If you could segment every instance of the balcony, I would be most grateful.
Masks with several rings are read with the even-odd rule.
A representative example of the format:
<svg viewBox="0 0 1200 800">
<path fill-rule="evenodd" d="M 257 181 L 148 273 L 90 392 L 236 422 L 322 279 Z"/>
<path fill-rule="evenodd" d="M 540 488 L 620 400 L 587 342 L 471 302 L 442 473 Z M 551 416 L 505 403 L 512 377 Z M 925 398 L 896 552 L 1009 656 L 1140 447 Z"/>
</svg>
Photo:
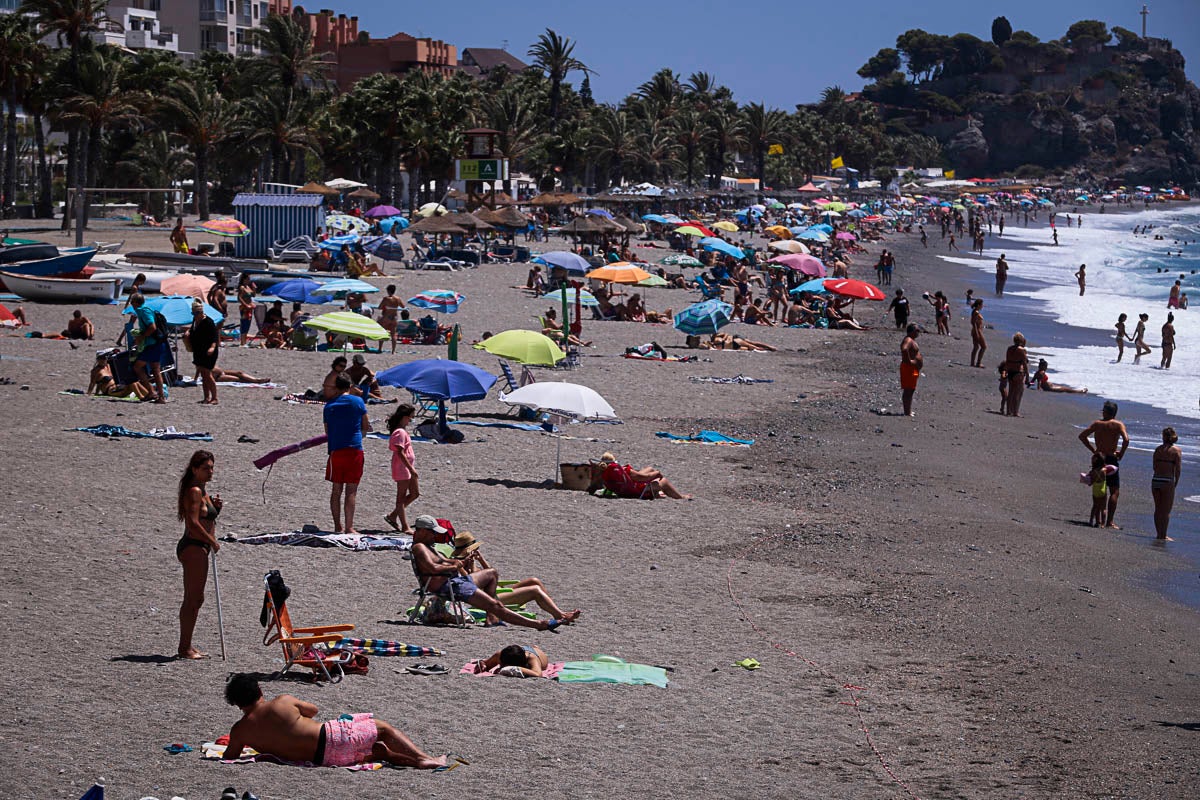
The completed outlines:
<svg viewBox="0 0 1200 800">
<path fill-rule="evenodd" d="M 236 45 L 236 51 L 238 55 L 253 55 L 257 53 L 256 49 L 253 44 L 240 43 Z"/>
<path fill-rule="evenodd" d="M 200 22 L 214 22 L 224 24 L 227 22 L 227 12 L 222 8 L 202 8 L 199 13 L 199 18 Z"/>
</svg>

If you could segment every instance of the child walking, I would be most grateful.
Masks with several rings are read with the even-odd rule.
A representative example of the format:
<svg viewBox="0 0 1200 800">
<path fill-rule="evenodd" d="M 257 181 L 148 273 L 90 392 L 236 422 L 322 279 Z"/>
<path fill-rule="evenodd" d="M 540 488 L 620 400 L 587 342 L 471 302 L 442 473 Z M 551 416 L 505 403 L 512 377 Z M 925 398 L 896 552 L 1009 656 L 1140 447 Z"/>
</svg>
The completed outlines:
<svg viewBox="0 0 1200 800">
<path fill-rule="evenodd" d="M 1093 502 L 1089 519 L 1089 525 L 1100 528 L 1105 526 L 1108 496 L 1107 477 L 1118 470 L 1115 465 L 1106 465 L 1104 457 L 1097 452 L 1092 459 L 1090 472 L 1081 474 L 1081 481 L 1091 486 Z"/>
<path fill-rule="evenodd" d="M 384 517 L 392 528 L 407 533 L 411 532 L 404 510 L 419 497 L 418 476 L 415 469 L 414 454 L 411 437 L 406 429 L 411 422 L 416 409 L 410 404 L 401 404 L 387 421 L 390 433 L 389 448 L 392 452 L 391 469 L 392 477 L 396 484 L 396 499 L 394 509 Z"/>
</svg>

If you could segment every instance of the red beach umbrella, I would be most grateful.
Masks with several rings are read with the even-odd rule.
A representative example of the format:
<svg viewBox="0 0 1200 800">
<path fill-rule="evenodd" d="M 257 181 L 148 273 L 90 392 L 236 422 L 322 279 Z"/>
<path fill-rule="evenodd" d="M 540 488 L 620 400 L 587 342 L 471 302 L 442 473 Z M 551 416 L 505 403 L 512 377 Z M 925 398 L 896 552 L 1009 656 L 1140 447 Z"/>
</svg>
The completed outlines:
<svg viewBox="0 0 1200 800">
<path fill-rule="evenodd" d="M 851 279 L 825 280 L 825 287 L 827 291 L 839 295 L 856 299 L 879 301 L 886 299 L 885 293 L 880 289 L 872 284 L 862 281 Z"/>
</svg>

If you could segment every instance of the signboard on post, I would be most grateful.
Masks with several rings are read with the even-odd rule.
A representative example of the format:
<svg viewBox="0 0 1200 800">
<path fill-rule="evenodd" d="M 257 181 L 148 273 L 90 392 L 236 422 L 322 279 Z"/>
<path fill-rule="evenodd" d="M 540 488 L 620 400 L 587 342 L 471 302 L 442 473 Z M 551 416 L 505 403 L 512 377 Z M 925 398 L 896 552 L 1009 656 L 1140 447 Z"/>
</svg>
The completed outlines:
<svg viewBox="0 0 1200 800">
<path fill-rule="evenodd" d="M 508 159 L 457 159 L 455 163 L 456 167 L 455 179 L 465 181 L 492 181 L 509 179 L 509 164 Z"/>
</svg>

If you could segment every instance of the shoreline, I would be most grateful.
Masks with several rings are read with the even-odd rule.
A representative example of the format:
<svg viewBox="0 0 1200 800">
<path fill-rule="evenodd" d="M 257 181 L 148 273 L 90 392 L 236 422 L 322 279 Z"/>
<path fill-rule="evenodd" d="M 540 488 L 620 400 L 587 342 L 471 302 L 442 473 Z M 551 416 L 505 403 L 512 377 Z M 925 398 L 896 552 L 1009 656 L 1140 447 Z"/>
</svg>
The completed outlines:
<svg viewBox="0 0 1200 800">
<path fill-rule="evenodd" d="M 1191 799 L 1200 785 L 1200 762 L 1186 729 L 1200 696 L 1194 672 L 1195 612 L 1137 583 L 1181 557 L 1148 544 L 1144 530 L 1107 534 L 1084 527 L 1089 500 L 1075 478 L 1085 453 L 1074 426 L 1094 419 L 1099 400 L 1028 392 L 1021 420 L 996 415 L 995 380 L 965 367 L 970 339 L 922 335 L 927 367 L 912 419 L 877 413 L 900 405 L 895 371 L 900 337 L 887 322 L 867 332 L 754 328 L 754 336 L 782 348 L 778 353 L 706 352 L 688 364 L 636 363 L 617 357 L 624 347 L 654 339 L 673 347 L 683 336 L 659 325 L 584 321 L 584 334 L 597 341 L 578 371 L 537 375 L 592 385 L 614 404 L 625 424 L 571 429 L 601 442 L 564 441 L 563 461 L 581 461 L 612 449 L 623 462 L 658 465 L 693 503 L 619 501 L 531 488 L 551 467 L 555 445 L 548 437 L 514 430 L 471 429 L 463 446 L 416 445 L 423 495 L 416 513 L 434 512 L 475 533 L 504 575 L 538 575 L 564 606 L 584 608 L 582 621 L 557 635 L 409 627 L 398 623 L 413 583 L 409 564 L 393 554 L 227 544 L 219 555 L 230 662 L 172 662 L 179 577 L 172 486 L 193 442 L 107 441 L 61 429 L 106 421 L 140 429 L 163 423 L 214 433 L 222 536 L 328 523 L 320 452 L 281 460 L 265 488 L 250 459 L 310 434 L 321 415 L 310 406 L 285 406 L 269 391 L 225 389 L 217 409 L 195 405 L 200 390 L 180 390 L 165 408 L 57 396 L 85 376 L 92 352 L 49 341 L 5 339 L 3 370 L 19 382 L 0 390 L 18 410 L 3 422 L 13 452 L 38 453 L 37 470 L 15 459 L 0 468 L 11 512 L 0 518 L 0 594 L 15 629 L 75 645 L 73 656 L 13 664 L 20 741 L 0 737 L 20 759 L 0 780 L 7 797 L 76 797 L 101 774 L 115 796 L 215 796 L 225 784 L 286 797 L 303 778 L 313 794 L 379 796 L 434 791 L 429 776 L 408 772 L 354 773 L 269 766 L 229 767 L 161 752 L 166 742 L 211 740 L 237 717 L 219 695 L 228 672 L 276 670 L 278 653 L 261 646 L 262 574 L 280 568 L 294 592 L 289 604 L 299 625 L 352 621 L 362 634 L 445 648 L 451 670 L 467 659 L 522 638 L 567 661 L 602 653 L 675 668 L 669 689 L 405 676 L 402 659 L 372 659 L 370 672 L 329 688 L 282 680 L 263 685 L 319 704 L 322 717 L 372 710 L 431 752 L 462 751 L 473 764 L 450 775 L 456 794 L 511 789 L 560 796 L 728 797 L 752 783 L 763 797 L 893 798 L 904 791 L 879 767 L 880 757 L 920 798 L 1107 796 Z M 465 333 L 526 326 L 546 304 L 509 288 L 525 268 L 489 265 L 460 273 L 391 275 L 406 298 L 425 288 L 462 290 Z M 293 391 L 321 383 L 328 355 L 229 348 L 220 363 L 284 380 Z M 912 296 L 941 287 L 957 302 L 969 284 L 901 233 L 880 244 L 897 252 L 897 282 Z M 393 494 L 381 446 L 371 442 L 358 511 L 369 530 Z M 701 428 L 757 440 L 750 449 L 671 444 L 653 434 Z M 1149 492 L 1135 476 L 1121 500 L 1118 523 L 1149 509 Z M 395 358 L 367 355 L 371 368 L 444 354 L 440 348 L 401 347 Z M 697 385 L 689 377 L 739 374 L 775 380 L 775 384 Z M 202 649 L 217 647 L 212 593 L 196 629 Z M 654 309 L 696 299 L 692 291 L 648 292 Z M 488 721 L 428 711 L 436 703 L 488 711 Z M 94 307 L 103 338 L 115 331 L 116 307 Z M 463 359 L 493 371 L 496 360 L 467 347 Z M 65 316 L 69 307 L 36 306 L 37 321 Z M 462 406 L 465 413 L 493 413 L 501 407 L 492 400 Z M 846 705 L 845 683 L 861 687 L 858 710 Z M 764 665 L 753 673 L 729 664 L 749 655 Z M 59 742 L 81 740 L 87 745 L 64 760 Z M 932 310 L 914 305 L 913 320 L 931 328 Z M 71 614 L 63 614 L 62 586 L 71 586 Z M 862 275 L 874 258 L 862 255 L 851 271 Z M 1005 334 L 989 330 L 993 355 Z"/>
</svg>

